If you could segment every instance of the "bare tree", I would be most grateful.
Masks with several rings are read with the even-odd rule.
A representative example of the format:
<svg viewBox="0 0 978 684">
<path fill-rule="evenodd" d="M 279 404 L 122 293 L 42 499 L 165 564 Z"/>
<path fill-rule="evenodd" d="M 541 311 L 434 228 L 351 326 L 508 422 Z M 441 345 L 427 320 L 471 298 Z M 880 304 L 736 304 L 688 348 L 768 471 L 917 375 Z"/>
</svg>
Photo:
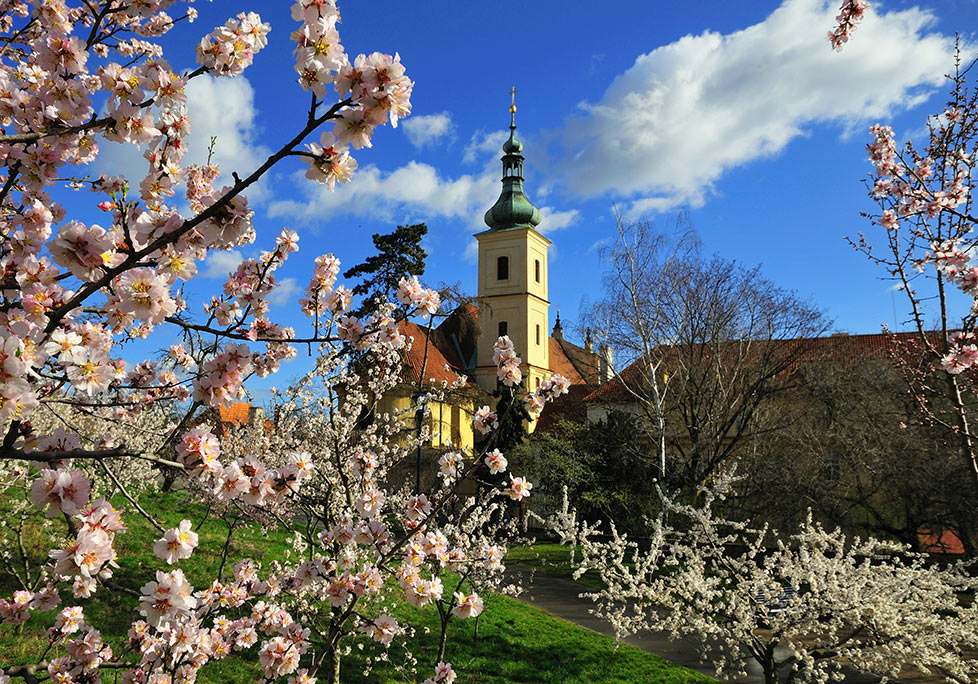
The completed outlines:
<svg viewBox="0 0 978 684">
<path fill-rule="evenodd" d="M 918 410 L 893 359 L 870 354 L 848 338 L 835 338 L 834 353 L 815 354 L 801 369 L 803 383 L 785 402 L 779 402 L 778 411 L 793 411 L 792 428 L 764 438 L 740 460 L 743 477 L 738 486 L 739 518 L 764 520 L 781 529 L 790 529 L 803 522 L 809 509 L 819 521 L 843 528 L 848 534 L 893 539 L 929 551 L 946 543 L 949 551 L 958 540 L 967 554 L 973 557 L 978 518 L 966 467 L 948 434 L 938 426 L 918 421 Z"/>
<path fill-rule="evenodd" d="M 698 485 L 759 434 L 785 427 L 776 414 L 764 409 L 775 396 L 786 391 L 794 381 L 792 372 L 804 351 L 804 340 L 824 333 L 829 323 L 819 308 L 764 278 L 758 267 L 749 268 L 720 256 L 703 257 L 700 243 L 685 214 L 678 215 L 673 233 L 660 233 L 652 223 L 618 221 L 618 240 L 601 254 L 607 265 L 602 298 L 589 309 L 589 322 L 619 356 L 614 381 L 599 392 L 594 405 L 633 413 L 650 447 L 650 458 L 656 458 L 660 479 L 671 488 Z"/>
</svg>

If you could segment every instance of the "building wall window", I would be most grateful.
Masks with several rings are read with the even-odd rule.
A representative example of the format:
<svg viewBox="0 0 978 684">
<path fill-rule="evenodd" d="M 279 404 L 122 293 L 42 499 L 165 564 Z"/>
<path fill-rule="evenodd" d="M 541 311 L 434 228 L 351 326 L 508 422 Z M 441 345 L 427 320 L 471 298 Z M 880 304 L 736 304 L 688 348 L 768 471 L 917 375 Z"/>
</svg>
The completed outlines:
<svg viewBox="0 0 978 684">
<path fill-rule="evenodd" d="M 506 336 L 508 333 L 508 323 L 505 321 L 500 321 L 498 324 L 498 337 Z"/>
<path fill-rule="evenodd" d="M 451 437 L 453 444 L 457 446 L 461 445 L 461 414 L 460 409 L 457 405 L 453 405 L 451 409 Z"/>
<path fill-rule="evenodd" d="M 538 284 L 540 281 L 540 262 L 537 258 L 534 263 L 535 269 L 535 280 Z"/>
<path fill-rule="evenodd" d="M 497 258 L 497 280 L 508 280 L 509 276 L 509 260 L 507 256 L 501 256 Z"/>
<path fill-rule="evenodd" d="M 540 378 L 538 377 L 536 378 L 535 379 L 535 386 L 538 390 L 540 386 Z"/>
<path fill-rule="evenodd" d="M 540 326 L 541 325 L 537 324 L 535 329 L 536 343 L 539 346 L 541 343 L 541 333 Z"/>
</svg>

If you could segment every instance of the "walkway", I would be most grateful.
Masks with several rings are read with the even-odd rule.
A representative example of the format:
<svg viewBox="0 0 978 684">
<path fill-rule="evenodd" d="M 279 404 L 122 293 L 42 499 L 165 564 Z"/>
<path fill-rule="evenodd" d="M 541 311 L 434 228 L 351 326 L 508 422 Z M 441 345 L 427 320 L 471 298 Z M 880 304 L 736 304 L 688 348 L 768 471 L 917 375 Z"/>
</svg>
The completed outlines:
<svg viewBox="0 0 978 684">
<path fill-rule="evenodd" d="M 524 586 L 524 592 L 518 597 L 521 601 L 593 631 L 613 637 L 614 632 L 609 623 L 594 616 L 589 611 L 593 606 L 593 602 L 578 595 L 589 588 L 578 583 L 539 572 L 534 573 L 528 568 L 509 562 L 507 571 Z M 667 633 L 647 631 L 624 639 L 625 643 L 662 657 L 676 664 L 712 677 L 716 676 L 713 668 L 699 662 L 697 644 L 693 639 L 669 640 Z M 763 684 L 763 674 L 755 662 L 748 663 L 748 677 L 726 680 L 737 684 Z M 879 678 L 848 671 L 843 681 L 847 684 L 879 684 Z M 915 679 L 913 684 L 944 681 L 940 679 Z M 912 680 L 900 680 L 908 684 Z M 893 680 L 889 680 L 895 684 L 901 684 Z"/>
</svg>

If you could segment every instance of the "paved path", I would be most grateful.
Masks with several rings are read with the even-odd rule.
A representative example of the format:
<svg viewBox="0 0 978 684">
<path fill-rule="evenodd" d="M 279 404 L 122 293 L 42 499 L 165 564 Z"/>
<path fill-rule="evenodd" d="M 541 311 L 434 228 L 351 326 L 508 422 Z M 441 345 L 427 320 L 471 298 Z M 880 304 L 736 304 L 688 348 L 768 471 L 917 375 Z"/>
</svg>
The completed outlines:
<svg viewBox="0 0 978 684">
<path fill-rule="evenodd" d="M 580 598 L 579 594 L 589 589 L 576 582 L 538 572 L 534 573 L 528 568 L 511 563 L 506 567 L 516 580 L 517 576 L 525 590 L 518 598 L 524 602 L 588 629 L 613 637 L 615 633 L 608 623 L 589 613 L 594 604 L 590 599 Z M 662 657 L 674 663 L 712 677 L 716 676 L 713 668 L 700 662 L 697 656 L 697 643 L 691 639 L 670 640 L 666 633 L 646 631 L 623 640 L 628 644 Z M 748 664 L 748 677 L 724 680 L 738 684 L 763 684 L 763 673 L 752 659 Z M 880 678 L 847 672 L 843 681 L 847 684 L 879 684 Z"/>
</svg>

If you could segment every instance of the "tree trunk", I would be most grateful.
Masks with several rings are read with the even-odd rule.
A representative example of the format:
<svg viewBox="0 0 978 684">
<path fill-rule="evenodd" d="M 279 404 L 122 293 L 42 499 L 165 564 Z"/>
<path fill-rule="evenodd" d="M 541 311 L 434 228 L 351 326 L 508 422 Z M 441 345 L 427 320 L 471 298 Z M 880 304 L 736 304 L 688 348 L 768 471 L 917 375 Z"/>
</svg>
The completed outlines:
<svg viewBox="0 0 978 684">
<path fill-rule="evenodd" d="M 760 658 L 758 658 L 763 670 L 765 684 L 778 684 L 778 667 L 775 659 L 774 652 L 776 647 L 775 643 L 769 643 Z"/>
<path fill-rule="evenodd" d="M 451 612 L 446 611 L 441 620 L 441 629 L 436 662 L 444 662 L 444 656 L 447 640 L 447 634 L 450 618 L 451 620 Z"/>
<path fill-rule="evenodd" d="M 340 667 L 341 655 L 338 644 L 333 646 L 327 655 L 329 661 L 327 664 L 327 676 L 324 681 L 328 684 L 340 684 Z"/>
</svg>

